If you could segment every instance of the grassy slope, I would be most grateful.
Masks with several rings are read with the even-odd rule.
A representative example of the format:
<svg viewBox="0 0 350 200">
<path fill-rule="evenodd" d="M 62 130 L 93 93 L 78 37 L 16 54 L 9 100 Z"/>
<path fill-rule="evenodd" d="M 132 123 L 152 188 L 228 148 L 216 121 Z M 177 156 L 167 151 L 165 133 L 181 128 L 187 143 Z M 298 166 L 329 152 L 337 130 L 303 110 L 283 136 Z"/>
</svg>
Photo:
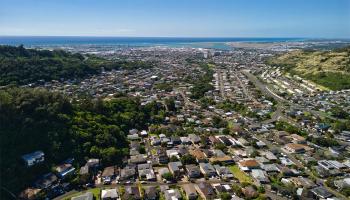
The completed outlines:
<svg viewBox="0 0 350 200">
<path fill-rule="evenodd" d="M 290 72 L 292 74 L 297 74 L 316 83 L 324 86 L 330 89 L 335 90 L 346 89 L 350 89 L 350 47 L 345 48 L 331 51 L 296 51 L 290 52 L 280 56 L 272 58 L 268 62 L 270 65 L 284 67 L 286 71 Z"/>
</svg>

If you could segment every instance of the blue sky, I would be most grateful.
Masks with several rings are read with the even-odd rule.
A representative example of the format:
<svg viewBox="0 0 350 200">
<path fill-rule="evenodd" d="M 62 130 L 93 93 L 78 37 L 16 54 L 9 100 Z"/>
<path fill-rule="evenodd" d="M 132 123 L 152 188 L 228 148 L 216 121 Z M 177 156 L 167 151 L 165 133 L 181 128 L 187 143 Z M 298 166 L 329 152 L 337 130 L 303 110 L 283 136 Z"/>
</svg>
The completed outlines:
<svg viewBox="0 0 350 200">
<path fill-rule="evenodd" d="M 0 35 L 40 35 L 71 36 L 139 36 L 194 37 L 295 37 L 340 38 L 350 38 L 350 0 L 0 0 Z"/>
</svg>

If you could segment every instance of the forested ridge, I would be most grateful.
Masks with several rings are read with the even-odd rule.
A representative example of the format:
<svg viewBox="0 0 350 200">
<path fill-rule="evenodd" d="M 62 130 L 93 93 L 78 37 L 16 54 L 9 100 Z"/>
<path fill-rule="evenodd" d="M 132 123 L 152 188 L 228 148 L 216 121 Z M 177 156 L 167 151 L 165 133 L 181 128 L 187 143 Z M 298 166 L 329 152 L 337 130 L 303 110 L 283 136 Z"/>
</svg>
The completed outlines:
<svg viewBox="0 0 350 200">
<path fill-rule="evenodd" d="M 120 163 L 122 159 L 128 152 L 128 144 L 126 138 L 128 131 L 133 128 L 141 129 L 146 127 L 149 123 L 157 123 L 162 121 L 165 116 L 165 112 L 162 106 L 154 102 L 143 106 L 140 104 L 139 100 L 123 96 L 117 97 L 108 101 L 99 100 L 81 99 L 78 101 L 72 101 L 63 95 L 58 93 L 54 93 L 41 89 L 23 89 L 15 87 L 6 89 L 0 90 L 0 121 L 1 133 L 0 137 L 1 167 L 1 182 L 11 191 L 18 192 L 26 186 L 32 183 L 38 176 L 51 171 L 53 167 L 68 158 L 74 158 L 79 163 L 83 164 L 87 158 L 101 158 L 104 165 L 116 164 Z M 20 161 L 22 155 L 41 149 L 45 154 L 45 163 L 27 169 Z"/>
<path fill-rule="evenodd" d="M 90 55 L 84 55 L 76 53 L 75 54 L 60 50 L 42 50 L 28 49 L 21 46 L 16 47 L 12 46 L 0 46 L 0 86 L 11 84 L 22 85 L 32 83 L 36 83 L 39 81 L 62 80 L 83 78 L 90 75 L 95 74 L 100 72 L 102 67 L 106 70 L 125 68 L 131 69 L 152 67 L 154 63 L 138 61 L 110 60 Z"/>
</svg>

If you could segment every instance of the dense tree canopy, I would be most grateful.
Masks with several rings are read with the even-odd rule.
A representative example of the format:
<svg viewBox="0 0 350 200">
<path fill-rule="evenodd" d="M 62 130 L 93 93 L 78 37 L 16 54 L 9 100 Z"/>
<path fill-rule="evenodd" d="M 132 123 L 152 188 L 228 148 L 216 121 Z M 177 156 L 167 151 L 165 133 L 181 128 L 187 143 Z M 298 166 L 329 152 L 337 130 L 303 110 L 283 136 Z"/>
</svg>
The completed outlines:
<svg viewBox="0 0 350 200">
<path fill-rule="evenodd" d="M 119 97 L 108 101 L 83 99 L 74 102 L 62 95 L 57 93 L 53 93 L 40 89 L 28 89 L 10 88 L 12 89 L 0 90 L 0 121 L 1 133 L 0 137 L 1 167 L 1 181 L 12 191 L 17 191 L 32 182 L 38 175 L 49 172 L 52 166 L 56 165 L 68 158 L 72 157 L 82 164 L 87 157 L 101 158 L 104 165 L 117 164 L 122 160 L 121 158 L 128 153 L 126 135 L 129 129 L 135 128 L 139 129 L 146 128 L 148 123 L 157 123 L 164 118 L 164 108 L 159 104 L 155 102 L 142 106 L 138 100 L 125 97 Z M 40 165 L 29 168 L 25 168 L 20 162 L 21 156 L 37 150 L 42 150 L 45 154 L 45 163 Z"/>
</svg>

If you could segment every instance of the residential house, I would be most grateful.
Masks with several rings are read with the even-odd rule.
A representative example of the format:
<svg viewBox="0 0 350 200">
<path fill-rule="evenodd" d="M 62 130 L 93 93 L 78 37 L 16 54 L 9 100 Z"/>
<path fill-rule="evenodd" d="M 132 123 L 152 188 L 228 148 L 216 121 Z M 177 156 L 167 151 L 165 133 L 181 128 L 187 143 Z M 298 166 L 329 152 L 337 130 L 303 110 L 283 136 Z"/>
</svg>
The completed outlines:
<svg viewBox="0 0 350 200">
<path fill-rule="evenodd" d="M 206 182 L 201 182 L 197 184 L 196 187 L 197 192 L 199 193 L 202 198 L 202 199 L 207 200 L 215 199 L 216 195 L 214 189 L 211 184 L 210 184 Z"/>
<path fill-rule="evenodd" d="M 292 142 L 292 143 L 299 144 L 306 144 L 306 139 L 303 137 L 299 135 L 295 134 L 291 134 L 289 137 L 291 138 Z"/>
<path fill-rule="evenodd" d="M 109 189 L 102 189 L 101 194 L 101 200 L 117 200 L 119 197 L 118 192 L 116 188 L 113 188 Z"/>
<path fill-rule="evenodd" d="M 129 135 L 138 134 L 138 130 L 136 129 L 133 129 L 129 130 Z"/>
<path fill-rule="evenodd" d="M 235 149 L 233 152 L 233 154 L 242 158 L 246 158 L 248 156 L 246 151 L 239 149 Z"/>
<path fill-rule="evenodd" d="M 293 170 L 289 167 L 283 166 L 279 166 L 280 173 L 285 177 L 288 177 L 297 176 L 297 174 L 295 174 Z"/>
<path fill-rule="evenodd" d="M 340 155 L 344 153 L 346 153 L 348 147 L 349 149 L 349 146 L 347 145 L 340 145 L 338 146 L 334 146 L 328 147 L 328 150 L 330 154 L 334 157 L 338 157 Z"/>
<path fill-rule="evenodd" d="M 23 155 L 22 158 L 22 159 L 27 167 L 30 167 L 36 164 L 40 163 L 44 161 L 45 154 L 41 151 L 35 151 L 35 152 Z"/>
<path fill-rule="evenodd" d="M 189 150 L 189 153 L 197 159 L 195 160 L 199 163 L 200 162 L 206 162 L 207 160 L 207 158 L 203 151 L 199 149 L 195 149 L 193 150 Z"/>
<path fill-rule="evenodd" d="M 220 141 L 227 146 L 230 146 L 234 144 L 225 136 L 217 136 L 218 140 Z"/>
<path fill-rule="evenodd" d="M 209 136 L 209 139 L 208 137 L 210 144 L 215 145 L 220 143 L 220 141 L 214 136 Z"/>
<path fill-rule="evenodd" d="M 202 174 L 208 177 L 213 177 L 217 175 L 214 167 L 209 163 L 199 163 L 199 167 Z"/>
<path fill-rule="evenodd" d="M 164 194 L 165 200 L 180 200 L 182 197 L 180 191 L 177 189 L 169 189 L 165 191 L 164 190 Z"/>
<path fill-rule="evenodd" d="M 199 178 L 201 175 L 200 168 L 197 166 L 193 164 L 189 164 L 191 165 L 185 165 L 185 169 L 187 174 L 189 178 Z"/>
<path fill-rule="evenodd" d="M 214 156 L 214 150 L 206 149 L 202 149 L 200 150 L 204 153 L 205 157 L 209 158 L 213 156 Z"/>
<path fill-rule="evenodd" d="M 183 145 L 179 145 L 178 147 L 178 151 L 180 155 L 184 155 L 189 154 L 189 152 L 187 147 Z"/>
<path fill-rule="evenodd" d="M 144 199 L 147 200 L 154 200 L 158 199 L 158 195 L 159 196 L 157 188 L 154 186 L 147 186 L 149 187 L 144 187 Z"/>
<path fill-rule="evenodd" d="M 165 149 L 161 148 L 163 149 L 159 149 L 158 152 L 157 156 L 158 154 L 158 162 L 161 164 L 167 164 L 169 162 L 169 158 Z"/>
<path fill-rule="evenodd" d="M 56 167 L 55 169 L 59 178 L 63 178 L 62 179 L 72 174 L 74 174 L 75 170 L 75 169 L 72 165 L 72 164 L 65 163 L 63 164 L 62 164 Z"/>
<path fill-rule="evenodd" d="M 277 131 L 279 132 L 275 132 L 274 137 L 275 138 L 270 138 L 274 140 L 272 141 L 276 141 L 278 144 L 283 145 L 290 142 L 290 139 L 288 138 L 289 134 L 287 132 L 283 131 Z"/>
<path fill-rule="evenodd" d="M 212 153 L 214 157 L 223 157 L 227 155 L 221 150 L 219 149 L 213 149 L 212 152 L 214 153 Z"/>
<path fill-rule="evenodd" d="M 214 165 L 214 167 L 216 171 L 216 172 L 219 176 L 225 180 L 229 179 L 233 179 L 234 177 L 234 176 L 231 172 L 228 167 L 224 166 L 216 165 Z"/>
<path fill-rule="evenodd" d="M 183 166 L 182 163 L 178 161 L 179 162 L 169 162 L 168 165 L 169 170 L 173 175 L 175 178 L 179 178 L 182 174 L 183 172 L 183 168 L 182 170 Z"/>
<path fill-rule="evenodd" d="M 190 141 L 194 144 L 196 144 L 200 143 L 201 140 L 199 136 L 195 134 L 189 134 L 188 137 Z"/>
<path fill-rule="evenodd" d="M 179 160 L 179 153 L 177 149 L 168 149 L 170 150 L 166 150 L 166 153 L 169 158 L 173 157 L 174 156 L 178 158 Z"/>
<path fill-rule="evenodd" d="M 125 186 L 125 191 L 123 197 L 124 200 L 134 199 L 135 200 L 139 200 L 141 199 L 141 195 L 139 189 L 139 187 L 137 186 Z"/>
<path fill-rule="evenodd" d="M 41 189 L 35 188 L 28 188 L 26 189 L 19 194 L 19 199 L 33 200 L 36 199 L 37 194 L 40 194 L 38 193 L 42 190 Z"/>
<path fill-rule="evenodd" d="M 129 134 L 128 136 L 127 134 L 127 139 L 132 141 L 139 140 L 140 140 L 140 138 L 138 134 Z"/>
<path fill-rule="evenodd" d="M 261 154 L 267 158 L 265 159 L 267 159 L 272 162 L 277 161 L 277 157 L 271 152 L 269 151 L 265 151 Z"/>
<path fill-rule="evenodd" d="M 264 157 L 260 156 L 258 156 L 254 158 L 259 164 L 260 162 L 260 166 L 262 164 L 266 164 L 270 163 L 270 161 Z"/>
<path fill-rule="evenodd" d="M 137 150 L 138 151 L 140 147 L 141 146 L 140 141 L 130 141 L 129 147 L 131 148 L 129 149 Z"/>
<path fill-rule="evenodd" d="M 131 148 L 129 152 L 130 157 L 131 156 L 134 156 L 140 154 L 139 150 L 137 149 Z"/>
<path fill-rule="evenodd" d="M 93 172 L 97 171 L 97 170 L 100 166 L 100 160 L 98 159 L 93 158 L 89 159 L 85 165 L 86 166 L 88 166 L 89 170 L 89 171 L 93 171 Z"/>
<path fill-rule="evenodd" d="M 217 153 L 213 154 L 216 156 L 210 158 L 209 161 L 212 163 L 216 163 L 229 164 L 233 164 L 234 162 L 233 158 L 231 156 L 227 155 L 225 155 L 221 150 L 222 154 L 215 154 Z"/>
<path fill-rule="evenodd" d="M 111 184 L 112 181 L 118 173 L 118 170 L 116 166 L 108 166 L 110 167 L 106 167 L 103 171 L 101 177 L 103 184 Z"/>
<path fill-rule="evenodd" d="M 263 169 L 266 173 L 271 174 L 275 174 L 280 172 L 279 168 L 275 165 L 277 164 L 263 164 L 262 166 L 261 164 L 261 169 Z"/>
<path fill-rule="evenodd" d="M 58 181 L 58 179 L 56 175 L 52 173 L 49 173 L 45 174 L 36 181 L 35 182 L 35 187 L 40 189 L 44 189 L 48 188 Z"/>
<path fill-rule="evenodd" d="M 185 137 L 180 137 L 181 143 L 184 145 L 190 145 L 192 143 L 190 139 L 191 138 Z"/>
<path fill-rule="evenodd" d="M 181 140 L 179 136 L 171 136 L 170 141 L 171 139 L 171 141 L 174 145 L 178 145 L 181 144 Z"/>
<path fill-rule="evenodd" d="M 216 183 L 212 184 L 212 186 L 217 194 L 220 194 L 226 192 L 225 188 L 219 183 Z"/>
<path fill-rule="evenodd" d="M 265 143 L 261 141 L 257 141 L 256 144 L 256 145 L 258 148 L 262 148 L 266 147 L 266 144 Z"/>
<path fill-rule="evenodd" d="M 318 160 L 318 165 L 323 168 L 327 170 L 337 169 L 339 170 L 348 168 L 347 166 L 342 163 L 339 162 L 335 160 L 320 160 L 319 162 Z"/>
<path fill-rule="evenodd" d="M 142 164 L 147 162 L 147 156 L 144 154 L 137 154 L 139 155 L 131 156 L 130 155 L 130 159 L 128 161 L 129 164 Z"/>
<path fill-rule="evenodd" d="M 166 144 L 168 148 L 171 148 L 172 146 L 172 144 L 169 138 L 167 137 L 161 137 L 161 144 Z"/>
<path fill-rule="evenodd" d="M 301 187 L 309 189 L 315 187 L 316 185 L 311 179 L 304 177 L 301 176 L 297 177 L 291 177 L 290 180 L 296 187 Z"/>
<path fill-rule="evenodd" d="M 258 195 L 258 193 L 254 187 L 250 186 L 245 186 L 247 187 L 242 188 L 242 191 L 244 195 L 247 199 L 253 199 L 257 197 Z"/>
<path fill-rule="evenodd" d="M 245 147 L 243 146 L 248 146 L 249 144 L 249 142 L 245 139 L 241 137 L 239 138 L 238 138 L 237 142 L 240 146 Z"/>
<path fill-rule="evenodd" d="M 288 153 L 305 153 L 307 151 L 311 149 L 311 148 L 305 145 L 301 144 L 291 143 L 286 144 L 282 149 Z"/>
<path fill-rule="evenodd" d="M 253 178 L 258 182 L 262 184 L 270 183 L 269 182 L 269 180 L 267 176 L 263 170 L 259 169 L 252 169 L 251 172 Z"/>
<path fill-rule="evenodd" d="M 136 167 L 138 167 L 138 172 L 140 179 L 140 180 L 155 181 L 156 179 L 156 177 L 151 164 L 150 163 L 146 163 L 144 164 L 140 164 Z"/>
<path fill-rule="evenodd" d="M 340 190 L 344 189 L 345 188 L 350 188 L 350 178 L 345 178 L 338 180 L 334 181 L 334 185 Z"/>
<path fill-rule="evenodd" d="M 332 193 L 330 193 L 327 189 L 322 186 L 318 186 L 320 187 L 313 188 L 311 191 L 311 192 L 315 198 L 316 200 L 316 198 L 319 199 L 325 199 L 329 198 L 333 196 Z"/>
<path fill-rule="evenodd" d="M 296 164 L 293 162 L 293 161 L 286 157 L 280 157 L 279 159 L 282 165 L 287 166 L 291 166 Z"/>
<path fill-rule="evenodd" d="M 243 171 L 251 171 L 252 169 L 256 169 L 260 168 L 260 166 L 258 162 L 256 160 L 252 159 L 247 159 L 243 160 L 239 162 L 238 163 L 239 168 Z"/>
<path fill-rule="evenodd" d="M 136 171 L 135 166 L 131 165 L 129 165 L 127 166 L 122 169 L 121 168 L 120 176 L 120 180 L 134 180 L 136 175 Z"/>
<path fill-rule="evenodd" d="M 198 196 L 198 195 L 195 188 L 193 184 L 184 184 L 186 185 L 182 185 L 183 190 L 188 200 L 196 200 Z"/>
<path fill-rule="evenodd" d="M 155 137 L 151 139 L 151 145 L 153 146 L 157 146 L 161 145 L 161 139 L 157 138 L 155 138 Z"/>
<path fill-rule="evenodd" d="M 140 136 L 143 137 L 147 137 L 148 135 L 148 134 L 146 130 L 142 130 L 140 133 Z"/>
<path fill-rule="evenodd" d="M 212 185 L 212 186 L 218 195 L 219 194 L 224 193 L 228 193 L 232 194 L 233 192 L 233 191 L 230 185 L 227 184 L 215 183 L 213 184 Z"/>
</svg>

